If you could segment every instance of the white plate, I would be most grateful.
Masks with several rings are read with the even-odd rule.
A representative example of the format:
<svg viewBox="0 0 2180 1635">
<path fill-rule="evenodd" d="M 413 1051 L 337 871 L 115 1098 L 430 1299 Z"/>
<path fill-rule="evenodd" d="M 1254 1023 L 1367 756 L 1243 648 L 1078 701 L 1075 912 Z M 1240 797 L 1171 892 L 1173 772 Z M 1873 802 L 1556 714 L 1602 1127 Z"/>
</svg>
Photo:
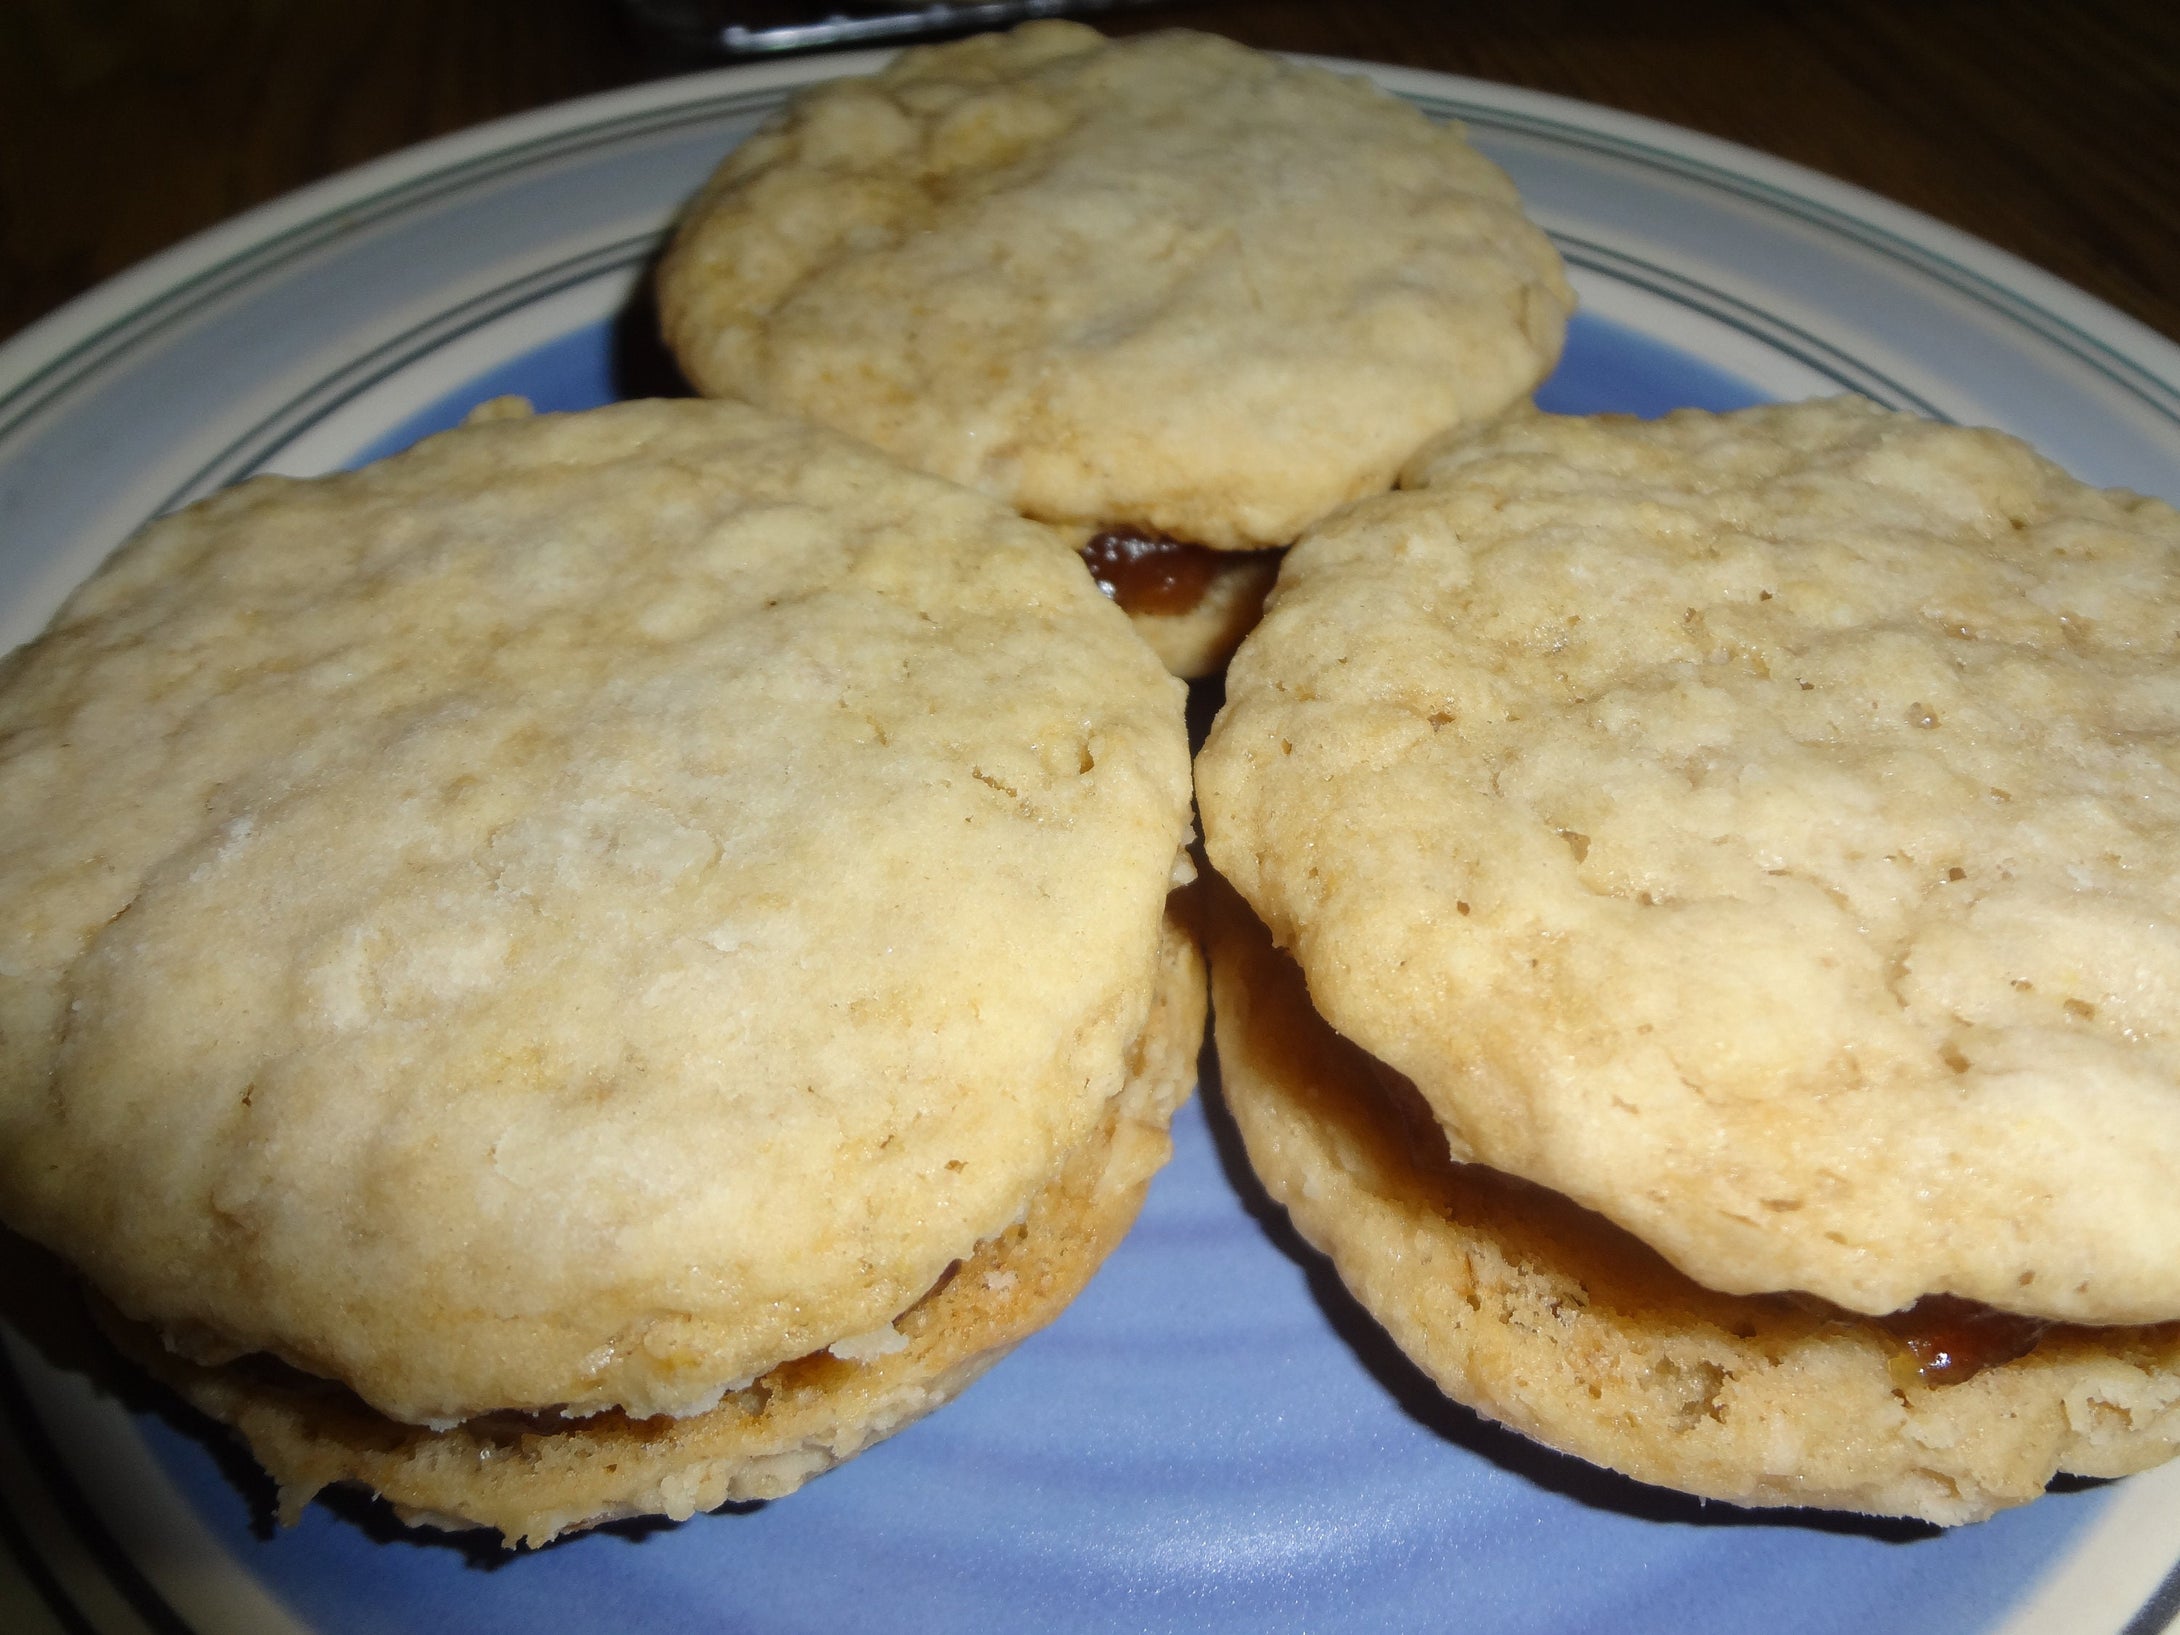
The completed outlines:
<svg viewBox="0 0 2180 1635">
<path fill-rule="evenodd" d="M 0 1379 L 0 1624 L 11 1630 L 590 1630 L 608 1628 L 1388 1629 L 1694 1631 L 2149 1632 L 2180 1604 L 2180 1466 L 2117 1486 L 2081 1485 L 1957 1533 L 1800 1513 L 1746 1513 L 1650 1491 L 1535 1448 L 1449 1405 L 1380 1338 L 1241 1176 L 1225 1126 L 1198 1101 L 1138 1228 L 1077 1305 L 954 1406 L 785 1501 L 670 1526 L 612 1529 L 506 1561 L 434 1535 L 402 1536 L 359 1505 L 315 1506 L 294 1530 L 266 1530 L 263 1487 L 201 1425 L 69 1360 L 47 1267 L 17 1246 L 0 1255 L 0 1300 L 42 1335 L 7 1334 Z M 844 56 L 681 79 L 510 120 L 400 155 L 262 209 L 126 275 L 0 348 L 0 648 L 33 635 L 67 588 L 149 515 L 255 470 L 322 471 L 396 446 L 486 396 L 517 389 L 547 407 L 581 407 L 656 379 L 637 290 L 664 219 L 724 151 L 797 84 L 872 66 Z M 1548 405 L 1652 411 L 1842 390 L 2025 434 L 2085 477 L 2180 498 L 2180 351 L 2066 286 L 1925 219 L 1795 168 L 1632 117 L 1439 75 L 1362 69 L 1435 114 L 1464 118 L 1563 245 L 1585 304 Z"/>
</svg>

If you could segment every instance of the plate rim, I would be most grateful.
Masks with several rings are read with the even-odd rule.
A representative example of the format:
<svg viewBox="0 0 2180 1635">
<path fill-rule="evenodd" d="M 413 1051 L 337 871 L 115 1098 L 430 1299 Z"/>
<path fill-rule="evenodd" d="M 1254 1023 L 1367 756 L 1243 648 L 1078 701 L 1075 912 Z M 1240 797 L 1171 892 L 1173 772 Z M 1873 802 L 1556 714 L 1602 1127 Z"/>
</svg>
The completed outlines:
<svg viewBox="0 0 2180 1635">
<path fill-rule="evenodd" d="M 2042 335 L 2180 425 L 2180 343 L 2012 251 L 1846 180 L 1744 144 L 1654 118 L 1556 93 L 1441 71 L 1321 55 L 1281 53 L 1289 59 L 1370 81 L 1405 99 L 1448 103 L 1501 116 L 1513 135 L 1526 125 L 1589 133 L 1612 151 L 1790 213 L 1892 259 Z M 140 321 L 199 286 L 246 283 L 256 258 L 291 233 L 366 219 L 421 179 L 445 178 L 541 142 L 579 142 L 587 133 L 628 124 L 644 115 L 699 117 L 706 106 L 736 97 L 780 93 L 876 70 L 899 52 L 877 49 L 712 68 L 563 100 L 432 138 L 332 174 L 214 224 L 109 277 L 0 342 L 0 437 L 133 340 Z"/>
</svg>

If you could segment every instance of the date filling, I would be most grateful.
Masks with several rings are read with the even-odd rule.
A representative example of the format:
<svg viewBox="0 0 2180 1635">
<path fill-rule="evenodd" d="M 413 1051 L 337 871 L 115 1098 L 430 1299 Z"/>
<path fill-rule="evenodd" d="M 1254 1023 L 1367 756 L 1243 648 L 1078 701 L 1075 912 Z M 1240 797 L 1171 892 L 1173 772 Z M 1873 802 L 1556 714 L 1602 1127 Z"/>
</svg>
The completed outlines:
<svg viewBox="0 0 2180 1635">
<path fill-rule="evenodd" d="M 1884 1317 L 1868 1317 L 1804 1296 L 1789 1296 L 1799 1304 L 1822 1308 L 1835 1321 L 1866 1326 L 1882 1334 L 1895 1350 L 1890 1369 L 1899 1385 L 1950 1386 L 2029 1355 L 2049 1331 L 2066 1326 L 2051 1320 L 2025 1316 L 1952 1295 L 1933 1294 Z M 1411 1080 L 1373 1057 L 1370 1062 L 1373 1079 L 1411 1157 L 1425 1173 L 1445 1177 L 1460 1167 L 1448 1154 L 1444 1132 L 1430 1106 Z"/>
<path fill-rule="evenodd" d="M 1098 587 L 1131 615 L 1182 617 L 1196 610 L 1220 574 L 1278 557 L 1279 551 L 1224 551 L 1176 539 L 1156 531 L 1124 526 L 1099 531 L 1079 551 Z"/>
</svg>

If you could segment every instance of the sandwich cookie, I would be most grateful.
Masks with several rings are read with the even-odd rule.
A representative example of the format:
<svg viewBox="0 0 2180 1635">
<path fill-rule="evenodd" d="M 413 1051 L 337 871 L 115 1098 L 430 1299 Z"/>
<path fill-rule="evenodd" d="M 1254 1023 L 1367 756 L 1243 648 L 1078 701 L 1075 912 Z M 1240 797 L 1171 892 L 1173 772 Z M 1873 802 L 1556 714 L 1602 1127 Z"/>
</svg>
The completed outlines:
<svg viewBox="0 0 2180 1635">
<path fill-rule="evenodd" d="M 1385 487 L 1427 440 L 1488 418 L 1527 394 L 1555 364 L 1572 298 L 1555 251 L 1523 214 L 1512 184 L 1459 133 L 1362 81 L 1283 61 L 1210 36 L 1175 31 L 1110 42 L 1077 23 L 1050 21 L 904 54 L 878 75 L 815 87 L 730 155 L 687 210 L 659 273 L 667 342 L 698 389 L 794 410 L 1072 531 L 1095 571 L 1178 673 L 1214 670 L 1257 611 L 1279 548 L 1335 506 Z"/>
<path fill-rule="evenodd" d="M 1191 828 L 1181 694 L 1048 529 L 843 438 L 736 404 L 658 403 L 468 425 L 367 470 L 310 481 L 260 478 L 149 526 L 0 671 L 0 1215 L 76 1263 L 121 1324 L 196 1401 L 241 1427 L 297 1506 L 324 1481 L 365 1480 L 412 1518 L 536 1541 L 605 1519 L 777 1494 L 934 1405 L 1064 1304 L 1127 1225 L 1190 1080 L 1202 999 L 1193 943 L 1167 910 Z"/>
<path fill-rule="evenodd" d="M 1220 973 L 1221 1065 L 1259 1173 L 1406 1348 L 1456 1396 L 1543 1439 L 1651 1480 L 1748 1503 L 1819 1503 L 1959 1522 L 2033 1495 L 2057 1469 L 2105 1475 L 2167 1458 L 2180 1431 L 2180 1262 L 2180 1065 L 2170 999 L 2180 988 L 2179 517 L 2163 503 L 2085 487 L 2014 440 L 1835 401 L 1643 422 L 1522 415 L 1414 463 L 1411 491 L 1358 505 L 1291 552 L 1267 619 L 1239 654 L 1197 777 L 1209 856 L 1299 968 L 1313 1014 L 1341 1043 L 1298 1045 L 1303 1019 L 1264 1031 L 1265 1000 L 1230 988 L 1264 959 Z M 1349 1126 L 1398 1131 L 1393 1167 Z"/>
</svg>

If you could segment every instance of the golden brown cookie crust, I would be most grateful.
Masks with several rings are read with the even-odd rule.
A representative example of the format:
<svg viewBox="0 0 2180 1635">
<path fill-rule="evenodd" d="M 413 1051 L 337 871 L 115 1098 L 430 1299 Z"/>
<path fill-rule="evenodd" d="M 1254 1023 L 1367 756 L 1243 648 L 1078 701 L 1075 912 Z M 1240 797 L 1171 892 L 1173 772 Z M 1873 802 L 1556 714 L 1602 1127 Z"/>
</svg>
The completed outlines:
<svg viewBox="0 0 2180 1635">
<path fill-rule="evenodd" d="M 302 483 L 262 478 L 153 525 L 72 599 L 47 635 L 7 660 L 0 721 L 0 1211 L 77 1263 L 117 1306 L 206 1362 L 267 1351 L 409 1423 L 449 1423 L 494 1410 L 693 1414 L 783 1362 L 875 1330 L 1016 1218 L 1106 1117 L 1151 1004 L 1162 908 L 1190 819 L 1181 695 L 1054 533 L 841 438 L 742 405 L 677 402 L 476 424 L 364 471 Z"/>
<path fill-rule="evenodd" d="M 1205 1016 L 1205 976 L 1191 904 L 1178 904 L 1163 932 L 1160 982 L 1147 1028 L 1131 1057 L 1129 1084 L 1101 1125 L 1030 1204 L 1023 1220 L 983 1243 L 891 1324 L 899 1348 L 850 1361 L 825 1350 L 781 1365 L 707 1412 L 686 1418 L 633 1419 L 615 1409 L 576 1422 L 501 1414 L 437 1432 L 386 1420 L 339 1387 L 248 1361 L 212 1368 L 187 1363 L 138 1326 L 114 1330 L 126 1350 L 202 1411 L 235 1429 L 279 1486 L 282 1519 L 292 1523 L 320 1489 L 349 1482 L 383 1495 L 412 1526 L 496 1529 L 509 1545 L 532 1545 L 625 1516 L 660 1515 L 679 1520 L 729 1502 L 777 1498 L 951 1400 L 1023 1339 L 1058 1316 L 1127 1232 L 1153 1175 L 1170 1156 L 1169 1120 L 1193 1087 Z"/>
<path fill-rule="evenodd" d="M 1463 1154 L 1561 1191 L 1623 1224 L 1705 1285 L 1738 1292 L 1800 1289 L 1875 1314 L 1938 1292 L 2068 1322 L 2136 1323 L 2180 1317 L 2180 826 L 2180 517 L 2160 502 L 2086 488 L 2016 441 L 1841 400 L 1648 422 L 1518 415 L 1417 465 L 1415 491 L 1359 503 L 1290 551 L 1265 621 L 1239 652 L 1197 779 L 1209 854 L 1299 958 L 1327 1020 L 1419 1085 Z"/>
<path fill-rule="evenodd" d="M 1337 504 L 1384 487 L 1425 440 L 1495 413 L 1530 390 L 1555 363 L 1572 298 L 1551 245 L 1523 216 L 1511 183 L 1459 133 L 1363 82 L 1182 31 L 1108 42 L 1081 25 L 1051 21 L 904 54 L 880 74 L 813 88 L 732 154 L 689 208 L 660 272 L 660 305 L 670 347 L 700 390 L 791 408 L 1055 523 L 1140 526 L 1215 548 L 1278 546 Z"/>
<path fill-rule="evenodd" d="M 1314 1012 L 1300 974 L 1240 901 L 1222 889 L 1214 898 L 1211 945 L 1216 1042 L 1223 1090 L 1258 1175 L 1310 1243 L 1329 1255 L 1350 1291 L 1449 1396 L 1539 1441 L 1647 1482 L 1746 1505 L 1826 1507 L 1960 1524 L 2036 1497 L 2058 1471 L 2114 1477 L 2154 1466 L 2180 1450 L 2180 1324 L 2132 1330 L 2053 1328 L 2030 1354 L 1947 1386 L 1918 1383 L 1881 1324 L 1809 1301 L 1722 1295 L 1696 1285 L 1620 1229 L 1540 1187 L 1420 1151 L 1415 1128 L 1392 1116 L 1369 1059 Z"/>
</svg>

